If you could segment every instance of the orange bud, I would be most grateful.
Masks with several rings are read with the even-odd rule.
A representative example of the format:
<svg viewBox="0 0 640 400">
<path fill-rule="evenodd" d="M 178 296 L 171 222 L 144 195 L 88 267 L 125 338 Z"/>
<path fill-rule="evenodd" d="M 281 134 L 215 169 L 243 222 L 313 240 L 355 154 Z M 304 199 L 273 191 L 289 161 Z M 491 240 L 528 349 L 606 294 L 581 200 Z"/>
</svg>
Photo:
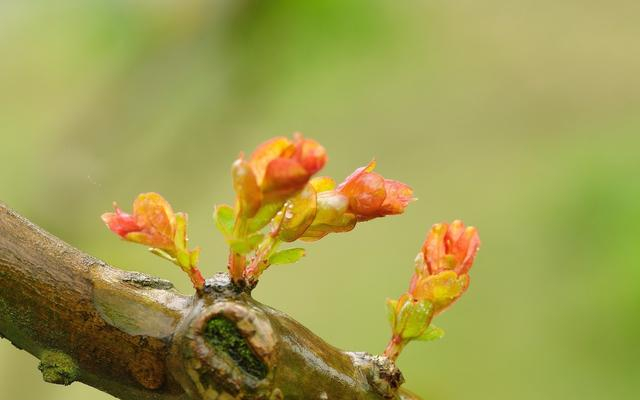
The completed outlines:
<svg viewBox="0 0 640 400">
<path fill-rule="evenodd" d="M 115 213 L 106 213 L 101 216 L 103 220 L 111 230 L 127 240 L 130 241 L 165 250 L 170 251 L 174 250 L 174 239 L 176 220 L 172 209 L 170 205 L 163 197 L 156 193 L 148 193 L 140 194 L 133 203 L 133 215 L 125 214 L 115 205 Z"/>
<path fill-rule="evenodd" d="M 413 190 L 407 185 L 401 182 L 387 179 L 385 179 L 385 186 L 386 196 L 384 201 L 380 208 L 380 212 L 381 216 L 399 214 L 403 213 L 409 203 L 415 199 L 413 196 Z"/>
<path fill-rule="evenodd" d="M 142 229 L 137 223 L 135 217 L 129 214 L 122 212 L 114 201 L 113 207 L 115 212 L 111 212 L 102 214 L 101 219 L 103 220 L 110 230 L 122 237 L 125 237 L 128 233 L 138 231 Z"/>
<path fill-rule="evenodd" d="M 339 193 L 343 194 L 349 198 L 349 210 L 354 213 L 359 221 L 365 221 L 373 218 L 402 213 L 407 206 L 413 199 L 413 191 L 409 186 L 401 182 L 385 179 L 379 174 L 372 172 L 376 165 L 375 161 L 371 161 L 367 166 L 356 169 L 337 189 Z"/>
<path fill-rule="evenodd" d="M 295 148 L 292 142 L 286 137 L 275 137 L 261 144 L 254 152 L 249 159 L 249 163 L 255 174 L 258 184 L 261 185 L 263 181 L 268 166 L 270 162 L 277 158 L 283 157 L 287 158 L 293 155 L 295 151 Z"/>
<path fill-rule="evenodd" d="M 285 137 L 276 137 L 259 146 L 249 159 L 249 164 L 255 175 L 258 184 L 265 196 L 271 198 L 286 198 L 304 187 L 312 175 L 319 171 L 327 161 L 327 155 L 325 149 L 316 141 L 303 138 L 302 134 L 296 133 L 292 141 Z"/>
<path fill-rule="evenodd" d="M 262 189 L 265 195 L 272 197 L 287 197 L 304 187 L 310 178 L 310 174 L 296 161 L 292 159 L 280 158 L 276 158 L 268 164 L 262 184 Z"/>
<path fill-rule="evenodd" d="M 311 139 L 304 139 L 301 133 L 296 133 L 294 136 L 294 144 L 296 148 L 296 151 L 293 158 L 297 160 L 300 164 L 311 176 L 323 168 L 327 161 L 327 156 L 325 148 L 315 141 Z"/>
<path fill-rule="evenodd" d="M 476 228 L 472 227 L 465 227 L 461 220 L 456 220 L 449 225 L 445 223 L 433 225 L 431 230 L 423 245 L 422 250 L 427 269 L 428 274 L 434 275 L 442 271 L 452 270 L 459 275 L 466 274 L 472 265 L 480 244 L 479 236 Z"/>
</svg>

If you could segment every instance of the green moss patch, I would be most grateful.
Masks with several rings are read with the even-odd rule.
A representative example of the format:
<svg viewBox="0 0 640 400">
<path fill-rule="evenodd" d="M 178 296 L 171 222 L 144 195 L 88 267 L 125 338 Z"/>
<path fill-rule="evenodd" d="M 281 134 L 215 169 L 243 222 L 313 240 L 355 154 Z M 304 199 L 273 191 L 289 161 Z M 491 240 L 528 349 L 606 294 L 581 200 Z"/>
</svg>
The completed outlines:
<svg viewBox="0 0 640 400">
<path fill-rule="evenodd" d="M 240 368 L 249 374 L 261 379 L 266 377 L 268 370 L 267 366 L 259 359 L 233 322 L 226 318 L 218 316 L 208 321 L 204 333 L 204 337 L 209 344 L 218 351 L 223 352 L 229 355 L 233 361 L 237 363 Z"/>
<path fill-rule="evenodd" d="M 59 351 L 55 351 L 45 350 L 41 355 L 41 361 L 38 367 L 42 373 L 44 381 L 55 384 L 68 385 L 75 381 L 78 375 L 78 367 L 71 357 L 64 353 Z"/>
</svg>

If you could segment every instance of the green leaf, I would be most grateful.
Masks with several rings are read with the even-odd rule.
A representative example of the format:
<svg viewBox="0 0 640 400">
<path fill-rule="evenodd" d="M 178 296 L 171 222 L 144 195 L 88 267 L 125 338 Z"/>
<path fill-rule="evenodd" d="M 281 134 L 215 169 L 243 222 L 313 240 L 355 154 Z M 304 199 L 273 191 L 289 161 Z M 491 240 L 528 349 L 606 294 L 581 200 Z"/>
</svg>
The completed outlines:
<svg viewBox="0 0 640 400">
<path fill-rule="evenodd" d="M 431 341 L 439 339 L 443 337 L 445 333 L 443 329 L 440 328 L 433 325 L 430 325 L 423 334 L 416 338 L 415 339 L 415 340 L 424 341 Z"/>
<path fill-rule="evenodd" d="M 268 260 L 269 264 L 289 264 L 294 263 L 301 259 L 305 254 L 305 250 L 302 248 L 292 248 L 277 252 L 271 255 Z"/>
<path fill-rule="evenodd" d="M 158 248 L 149 248 L 149 251 L 153 254 L 158 256 L 173 263 L 177 263 L 177 260 L 169 254 L 163 250 Z"/>
<path fill-rule="evenodd" d="M 219 230 L 227 239 L 232 237 L 235 223 L 235 212 L 233 208 L 227 205 L 223 204 L 215 207 L 213 216 L 216 226 Z"/>
<path fill-rule="evenodd" d="M 186 249 L 187 235 L 187 215 L 183 213 L 175 213 L 175 227 L 174 244 L 176 248 L 179 252 Z"/>
<path fill-rule="evenodd" d="M 199 246 L 195 248 L 190 252 L 190 266 L 193 267 L 197 267 L 199 263 L 199 258 L 201 249 Z"/>
<path fill-rule="evenodd" d="M 248 242 L 251 249 L 252 250 L 256 249 L 260 243 L 264 240 L 265 235 L 261 233 L 254 233 L 247 238 L 247 242 Z"/>
<path fill-rule="evenodd" d="M 190 255 L 188 251 L 186 250 L 179 249 L 176 255 L 176 259 L 178 263 L 178 265 L 184 269 L 186 269 L 190 268 Z"/>
<path fill-rule="evenodd" d="M 386 301 L 387 311 L 387 315 L 392 331 L 394 330 L 396 319 L 396 308 L 399 300 L 389 299 L 389 297 Z"/>
<path fill-rule="evenodd" d="M 422 335 L 429 324 L 433 315 L 433 306 L 428 300 L 423 300 L 419 301 L 407 301 L 401 309 L 399 319 L 399 326 L 401 330 L 402 339 L 414 339 Z"/>
<path fill-rule="evenodd" d="M 256 233 L 252 235 L 245 239 L 233 239 L 229 242 L 231 249 L 235 252 L 239 254 L 246 254 L 256 249 L 259 244 L 261 243 L 264 238 L 264 234 Z"/>
<path fill-rule="evenodd" d="M 276 201 L 274 202 L 270 202 L 263 205 L 261 207 L 253 217 L 248 220 L 247 228 L 249 233 L 255 232 L 261 229 L 267 225 L 271 221 L 278 211 L 283 207 L 284 201 Z"/>
</svg>

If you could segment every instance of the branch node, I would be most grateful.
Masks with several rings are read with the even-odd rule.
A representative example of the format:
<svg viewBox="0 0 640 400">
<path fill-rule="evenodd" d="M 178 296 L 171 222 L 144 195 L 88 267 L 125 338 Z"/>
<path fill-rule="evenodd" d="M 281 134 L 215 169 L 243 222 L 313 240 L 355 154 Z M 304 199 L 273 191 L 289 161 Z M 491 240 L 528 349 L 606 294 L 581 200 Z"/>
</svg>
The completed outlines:
<svg viewBox="0 0 640 400">
<path fill-rule="evenodd" d="M 404 381 L 403 375 L 394 362 L 384 356 L 379 356 L 361 352 L 348 353 L 354 361 L 354 364 L 358 365 L 364 371 L 370 385 L 375 389 L 378 394 L 387 399 L 391 399 L 396 398 L 398 390 Z"/>
</svg>

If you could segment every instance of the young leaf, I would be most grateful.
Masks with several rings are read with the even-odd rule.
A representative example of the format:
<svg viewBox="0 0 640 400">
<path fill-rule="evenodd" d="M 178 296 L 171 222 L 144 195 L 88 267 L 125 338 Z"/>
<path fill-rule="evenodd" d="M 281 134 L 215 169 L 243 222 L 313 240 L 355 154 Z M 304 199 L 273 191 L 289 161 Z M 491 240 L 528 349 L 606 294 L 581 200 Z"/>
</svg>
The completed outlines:
<svg viewBox="0 0 640 400">
<path fill-rule="evenodd" d="M 190 255 L 188 251 L 186 250 L 178 250 L 176 255 L 176 259 L 178 264 L 183 270 L 187 271 L 189 270 L 191 266 L 190 261 Z"/>
<path fill-rule="evenodd" d="M 422 333 L 426 330 L 433 315 L 433 306 L 428 300 L 422 300 L 418 301 L 409 301 L 401 308 L 399 318 L 400 322 L 400 326 L 402 330 L 401 334 L 403 339 L 414 339 L 422 335 Z"/>
<path fill-rule="evenodd" d="M 190 265 L 193 267 L 197 267 L 199 263 L 199 258 L 201 249 L 199 246 L 195 248 L 190 252 Z"/>
<path fill-rule="evenodd" d="M 283 207 L 284 201 L 277 200 L 279 201 L 270 202 L 263 205 L 262 206 L 253 217 L 248 220 L 248 232 L 255 232 L 261 229 L 267 225 L 274 217 L 278 211 Z"/>
<path fill-rule="evenodd" d="M 216 226 L 219 230 L 226 238 L 230 238 L 233 233 L 235 221 L 235 214 L 233 208 L 227 205 L 223 204 L 215 207 L 213 216 Z"/>
<path fill-rule="evenodd" d="M 186 233 L 187 225 L 187 215 L 180 212 L 175 214 L 175 218 L 176 222 L 175 226 L 174 243 L 175 247 L 178 252 L 186 250 L 187 244 L 187 231 Z"/>
<path fill-rule="evenodd" d="M 396 321 L 396 309 L 398 302 L 398 300 L 390 299 L 388 298 L 386 302 L 387 308 L 387 314 L 388 320 L 392 330 L 394 330 L 395 325 Z"/>
<path fill-rule="evenodd" d="M 151 253 L 171 262 L 174 263 L 176 262 L 176 259 L 169 254 L 163 250 L 158 248 L 148 248 Z"/>
<path fill-rule="evenodd" d="M 257 233 L 252 235 L 245 239 L 234 239 L 229 242 L 231 249 L 236 253 L 243 255 L 255 250 L 258 245 L 263 241 L 264 235 L 260 233 Z"/>
<path fill-rule="evenodd" d="M 268 260 L 269 264 L 287 264 L 294 263 L 301 259 L 305 254 L 305 250 L 302 248 L 292 248 L 277 252 L 271 255 Z"/>
<path fill-rule="evenodd" d="M 443 337 L 445 333 L 443 329 L 440 328 L 433 325 L 430 325 L 424 333 L 415 339 L 415 340 L 424 341 L 431 341 L 439 339 Z"/>
</svg>

